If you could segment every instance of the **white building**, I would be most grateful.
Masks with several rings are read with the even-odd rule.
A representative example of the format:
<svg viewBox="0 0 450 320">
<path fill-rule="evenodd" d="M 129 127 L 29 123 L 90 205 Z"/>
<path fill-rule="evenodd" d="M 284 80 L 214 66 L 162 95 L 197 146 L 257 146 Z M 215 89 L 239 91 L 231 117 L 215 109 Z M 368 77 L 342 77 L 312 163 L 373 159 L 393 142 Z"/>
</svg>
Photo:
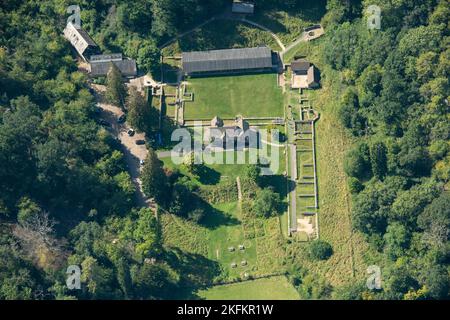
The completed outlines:
<svg viewBox="0 0 450 320">
<path fill-rule="evenodd" d="M 97 45 L 89 35 L 83 29 L 75 27 L 70 21 L 64 30 L 64 37 L 69 40 L 71 44 L 75 49 L 80 56 L 86 61 L 88 61 L 90 56 L 99 53 L 99 49 Z"/>
</svg>

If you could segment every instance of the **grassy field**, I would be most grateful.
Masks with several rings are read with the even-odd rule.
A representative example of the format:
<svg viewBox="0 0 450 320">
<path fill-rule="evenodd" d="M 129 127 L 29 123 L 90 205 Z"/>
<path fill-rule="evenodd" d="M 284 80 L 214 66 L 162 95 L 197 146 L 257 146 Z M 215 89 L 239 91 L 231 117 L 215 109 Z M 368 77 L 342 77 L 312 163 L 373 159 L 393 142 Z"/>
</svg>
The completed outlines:
<svg viewBox="0 0 450 320">
<path fill-rule="evenodd" d="M 281 233 L 280 219 L 286 219 L 285 215 L 265 219 L 257 218 L 247 213 L 249 209 L 243 211 L 241 205 L 237 200 L 237 190 L 233 201 L 226 201 L 210 202 L 211 206 L 202 222 L 197 224 L 170 214 L 161 214 L 162 231 L 164 242 L 167 247 L 175 247 L 189 253 L 201 255 L 211 261 L 215 261 L 219 263 L 221 270 L 215 281 L 226 281 L 244 278 L 245 272 L 251 276 L 263 276 L 284 271 L 283 263 L 285 251 L 282 244 L 284 240 Z M 235 183 L 237 176 L 242 177 L 245 165 L 208 165 L 207 176 L 193 177 L 182 166 L 177 168 L 184 174 L 191 177 L 192 181 L 205 191 L 231 183 Z M 271 185 L 283 195 L 285 182 L 280 174 L 285 167 L 282 162 L 278 169 L 278 175 L 263 178 L 261 183 L 265 186 Z M 166 168 L 172 169 L 175 167 L 170 158 L 163 159 Z M 243 193 L 247 190 L 245 185 L 242 185 Z M 243 250 L 239 249 L 240 244 L 244 246 Z M 230 247 L 234 248 L 233 252 L 228 251 Z M 283 157 L 282 152 L 279 157 Z"/>
<path fill-rule="evenodd" d="M 263 279 L 259 279 L 240 283 L 216 286 L 210 288 L 206 290 L 199 291 L 198 294 L 201 298 L 209 300 L 267 300 L 298 300 L 299 298 L 298 292 L 293 288 L 284 276 L 279 276 Z"/>
<path fill-rule="evenodd" d="M 296 8 L 281 10 L 267 9 L 269 10 L 256 10 L 255 15 L 249 18 L 252 20 L 257 22 L 274 31 L 275 33 L 282 41 L 286 45 L 295 40 L 302 34 L 304 28 L 320 22 L 321 19 L 325 13 L 326 1 L 324 0 L 305 0 L 303 1 L 298 1 Z"/>
<path fill-rule="evenodd" d="M 194 92 L 194 101 L 185 103 L 185 119 L 212 119 L 215 115 L 225 118 L 233 118 L 237 115 L 241 114 L 245 117 L 283 116 L 283 97 L 281 89 L 277 85 L 277 74 L 258 74 L 256 75 L 248 75 L 228 76 L 201 78 L 192 78 L 188 79 L 187 92 Z"/>
</svg>

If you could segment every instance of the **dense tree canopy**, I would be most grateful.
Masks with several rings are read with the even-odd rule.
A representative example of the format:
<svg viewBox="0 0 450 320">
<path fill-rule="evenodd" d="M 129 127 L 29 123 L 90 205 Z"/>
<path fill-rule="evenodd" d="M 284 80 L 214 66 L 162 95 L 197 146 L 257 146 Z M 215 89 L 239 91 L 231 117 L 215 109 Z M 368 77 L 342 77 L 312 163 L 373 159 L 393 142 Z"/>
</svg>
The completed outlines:
<svg viewBox="0 0 450 320">
<path fill-rule="evenodd" d="M 386 286 L 376 296 L 380 298 L 405 299 L 448 298 L 448 261 L 441 257 L 448 255 L 448 210 L 443 209 L 450 206 L 448 197 L 449 181 L 449 158 L 448 101 L 450 87 L 448 81 L 448 36 L 449 16 L 448 1 L 429 0 L 419 3 L 412 1 L 362 1 L 362 10 L 373 4 L 380 6 L 382 14 L 381 30 L 367 30 L 365 19 L 349 13 L 347 4 L 352 1 L 330 1 L 328 5 L 327 22 L 334 25 L 325 41 L 323 56 L 327 63 L 336 71 L 340 72 L 345 82 L 340 105 L 339 116 L 343 124 L 356 138 L 357 142 L 347 154 L 344 165 L 353 195 L 353 226 L 365 235 L 370 244 L 387 258 Z"/>
</svg>

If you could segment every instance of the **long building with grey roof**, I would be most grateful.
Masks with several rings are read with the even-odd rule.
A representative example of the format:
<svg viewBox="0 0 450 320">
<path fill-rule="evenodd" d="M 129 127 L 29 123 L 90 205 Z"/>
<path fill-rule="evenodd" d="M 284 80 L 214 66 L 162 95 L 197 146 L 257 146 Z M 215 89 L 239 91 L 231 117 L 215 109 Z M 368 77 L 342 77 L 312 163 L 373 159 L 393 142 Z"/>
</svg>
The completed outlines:
<svg viewBox="0 0 450 320">
<path fill-rule="evenodd" d="M 188 75 L 215 73 L 240 72 L 266 70 L 273 68 L 272 56 L 272 52 L 267 46 L 262 47 L 218 50 L 207 51 L 185 52 L 182 55 L 182 60 L 183 72 Z"/>
<path fill-rule="evenodd" d="M 87 34 L 87 32 L 79 27 L 77 27 L 70 22 L 66 26 L 64 30 L 64 37 L 69 40 L 71 44 L 77 52 L 84 60 L 88 61 L 90 56 L 99 52 L 99 48 L 92 38 Z"/>
<path fill-rule="evenodd" d="M 123 76 L 128 77 L 133 77 L 137 75 L 137 70 L 136 61 L 132 59 L 125 59 L 121 60 L 117 59 L 108 59 L 104 59 L 95 61 L 91 60 L 90 65 L 90 75 L 93 77 L 97 77 L 106 76 L 110 69 L 112 63 L 115 64 L 120 71 Z"/>
</svg>

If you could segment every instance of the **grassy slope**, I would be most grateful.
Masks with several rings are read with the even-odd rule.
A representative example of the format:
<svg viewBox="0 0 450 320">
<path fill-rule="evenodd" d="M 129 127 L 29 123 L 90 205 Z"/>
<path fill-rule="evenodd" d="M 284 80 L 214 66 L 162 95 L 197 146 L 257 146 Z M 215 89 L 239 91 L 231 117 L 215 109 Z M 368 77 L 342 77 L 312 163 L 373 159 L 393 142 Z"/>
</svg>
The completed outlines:
<svg viewBox="0 0 450 320">
<path fill-rule="evenodd" d="M 163 56 L 180 54 L 182 52 L 233 48 L 254 47 L 264 44 L 277 51 L 282 50 L 271 35 L 267 32 L 237 21 L 223 20 L 218 20 L 212 22 L 193 32 L 185 36 L 163 49 Z"/>
<path fill-rule="evenodd" d="M 319 53 L 321 40 L 316 40 L 310 43 L 302 43 L 285 55 L 287 62 L 297 55 L 305 55 L 322 71 L 322 89 L 312 92 L 311 96 L 316 99 L 312 102 L 314 108 L 320 110 L 321 116 L 316 128 L 317 138 L 317 152 L 319 187 L 319 197 L 320 211 L 319 218 L 321 238 L 330 242 L 334 249 L 334 254 L 328 261 L 318 262 L 310 262 L 306 257 L 306 244 L 299 243 L 291 245 L 289 251 L 297 256 L 297 262 L 305 266 L 311 271 L 323 276 L 333 285 L 341 285 L 366 276 L 366 265 L 364 261 L 364 255 L 369 249 L 359 233 L 352 233 L 350 217 L 350 196 L 347 189 L 346 177 L 343 171 L 343 159 L 345 152 L 352 143 L 351 138 L 347 136 L 337 117 L 337 106 L 342 90 L 341 80 L 338 74 L 327 67 L 321 60 Z M 248 292 L 252 286 L 240 285 L 220 286 L 201 292 L 201 296 L 212 299 L 216 298 L 239 297 L 239 293 Z M 283 38 L 295 38 L 298 34 L 292 33 Z M 267 298 L 274 298 L 272 294 Z M 233 286 L 237 288 L 229 289 Z"/>
<path fill-rule="evenodd" d="M 366 276 L 366 266 L 363 260 L 364 251 L 369 250 L 361 235 L 352 231 L 350 214 L 351 210 L 350 196 L 347 186 L 347 179 L 343 169 L 343 163 L 345 152 L 349 149 L 352 142 L 339 121 L 337 113 L 338 104 L 343 87 L 339 74 L 324 64 L 319 53 L 321 49 L 321 40 L 299 46 L 295 52 L 291 52 L 292 57 L 296 54 L 303 54 L 321 70 L 322 78 L 321 83 L 323 87 L 319 90 L 309 92 L 312 102 L 312 106 L 320 112 L 320 118 L 316 125 L 316 143 L 319 189 L 319 222 L 320 238 L 331 243 L 334 250 L 333 256 L 328 261 L 312 262 L 305 258 L 306 248 L 300 245 L 299 250 L 298 261 L 310 270 L 324 276 L 331 285 L 341 285 Z"/>
<path fill-rule="evenodd" d="M 199 78 L 192 78 L 188 80 L 188 91 L 194 92 L 194 102 L 186 102 L 185 113 L 185 119 L 211 119 L 217 115 L 224 118 L 233 118 L 239 114 L 255 117 L 262 116 L 283 116 L 283 98 L 281 90 L 277 85 L 277 74 L 258 74 L 256 75 L 224 76 L 219 77 Z"/>
<path fill-rule="evenodd" d="M 265 279 L 258 279 L 256 280 L 233 284 L 217 286 L 198 292 L 199 296 L 208 300 L 218 300 L 222 299 L 229 300 L 243 300 L 247 299 L 252 300 L 298 300 L 299 296 L 297 292 L 289 283 L 285 277 L 280 276 L 278 277 L 273 277 Z"/>
<path fill-rule="evenodd" d="M 302 34 L 304 28 L 320 22 L 321 17 L 325 14 L 325 0 L 312 0 L 310 1 L 298 1 L 298 7 L 290 10 L 279 10 L 273 9 L 263 10 L 257 9 L 255 15 L 248 19 L 258 22 L 274 31 L 281 40 L 286 45 L 295 40 Z"/>
<path fill-rule="evenodd" d="M 228 202 L 212 205 L 213 209 L 207 215 L 200 225 L 168 214 L 161 215 L 162 228 L 165 245 L 169 247 L 177 247 L 187 252 L 199 254 L 211 260 L 218 261 L 222 268 L 221 278 L 227 280 L 241 278 L 245 272 L 257 276 L 265 275 L 283 271 L 282 261 L 284 257 L 284 250 L 280 247 L 281 236 L 279 219 L 276 217 L 264 220 L 256 219 L 249 224 L 255 229 L 256 238 L 246 239 L 241 211 L 237 202 Z M 235 180 L 237 176 L 243 176 L 244 165 L 210 165 L 211 174 L 215 176 L 214 182 L 207 182 L 214 184 Z M 265 178 L 265 183 L 269 183 L 277 188 L 282 188 L 280 176 Z M 164 160 L 166 167 L 173 168 L 174 166 L 169 157 Z M 200 180 L 192 178 L 200 187 L 212 187 L 203 185 Z M 241 243 L 246 247 L 245 252 L 237 249 Z M 230 246 L 234 246 L 237 250 L 231 253 L 227 250 Z M 243 260 L 247 261 L 247 266 L 240 266 Z M 238 263 L 236 268 L 231 267 L 232 262 Z M 188 175 L 184 168 L 180 167 L 182 173 Z M 284 163 L 279 170 L 284 170 Z"/>
</svg>

